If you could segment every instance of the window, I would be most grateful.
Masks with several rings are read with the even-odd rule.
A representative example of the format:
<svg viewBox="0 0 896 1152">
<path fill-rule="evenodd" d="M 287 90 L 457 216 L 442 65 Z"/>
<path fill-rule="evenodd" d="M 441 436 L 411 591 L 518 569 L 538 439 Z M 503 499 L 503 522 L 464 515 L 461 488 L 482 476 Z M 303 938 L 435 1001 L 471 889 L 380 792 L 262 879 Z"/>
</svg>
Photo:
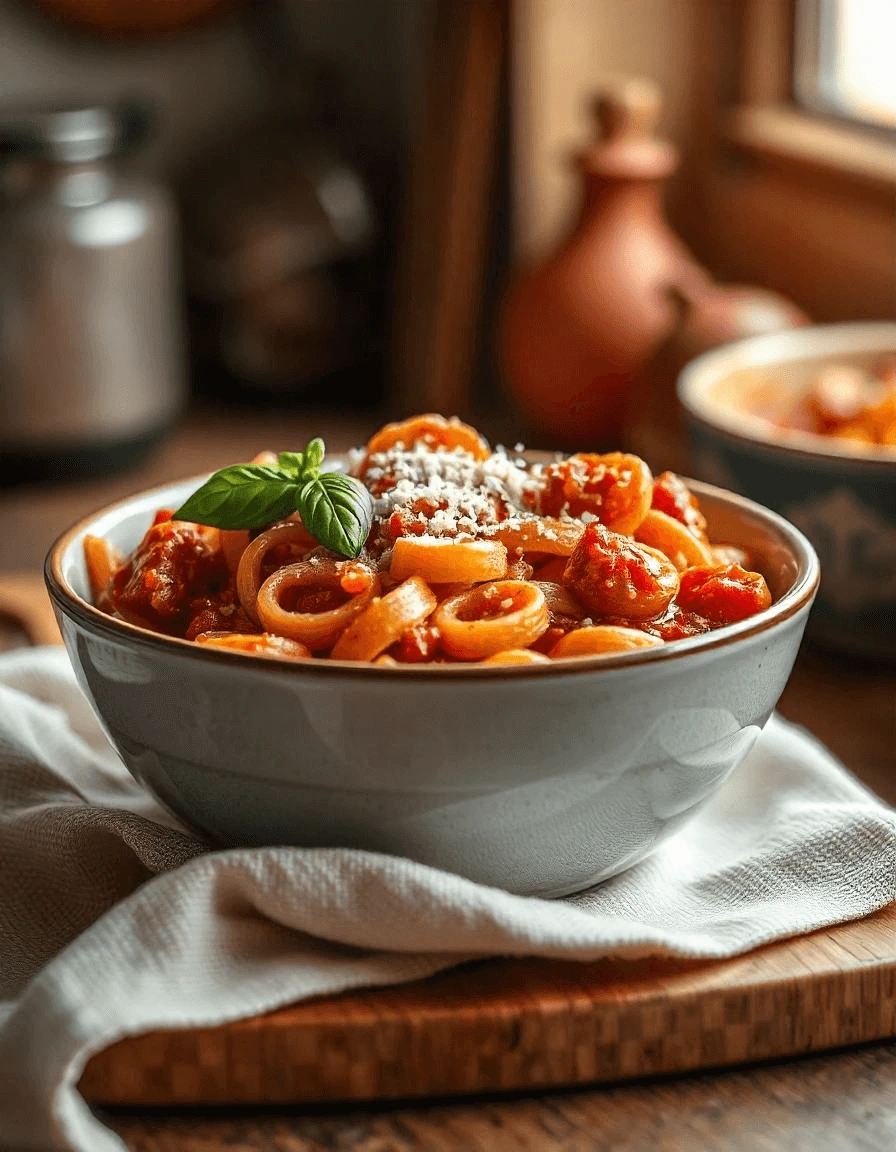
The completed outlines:
<svg viewBox="0 0 896 1152">
<path fill-rule="evenodd" d="M 738 69 L 736 86 L 718 87 L 721 114 L 719 147 L 706 149 L 702 200 L 694 211 L 693 242 L 705 259 L 729 278 L 760 282 L 793 298 L 819 322 L 892 318 L 896 287 L 896 230 L 893 213 L 896 165 L 896 0 L 740 0 L 736 3 L 698 5 L 724 13 L 725 45 Z M 736 103 L 727 109 L 722 101 L 733 95 Z"/>
<path fill-rule="evenodd" d="M 795 94 L 798 102 L 811 109 L 859 121 L 881 128 L 896 130 L 896 0 L 798 0 L 796 12 L 795 71 Z"/>
</svg>

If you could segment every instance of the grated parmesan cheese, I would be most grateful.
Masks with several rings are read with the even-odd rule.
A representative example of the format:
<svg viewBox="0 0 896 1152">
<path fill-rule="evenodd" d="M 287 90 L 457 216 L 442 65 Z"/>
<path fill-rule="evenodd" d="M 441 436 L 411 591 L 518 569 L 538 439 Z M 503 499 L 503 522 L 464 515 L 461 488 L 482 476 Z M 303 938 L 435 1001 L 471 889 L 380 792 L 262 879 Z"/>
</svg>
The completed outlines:
<svg viewBox="0 0 896 1152">
<path fill-rule="evenodd" d="M 462 450 L 432 449 L 421 443 L 408 449 L 400 445 L 370 456 L 361 478 L 372 493 L 375 515 L 386 523 L 394 513 L 400 513 L 405 525 L 418 524 L 422 530 L 421 538 L 448 536 L 467 540 L 498 524 L 508 526 L 533 518 L 542 481 L 525 465 L 511 459 L 501 447 L 483 461 Z"/>
</svg>

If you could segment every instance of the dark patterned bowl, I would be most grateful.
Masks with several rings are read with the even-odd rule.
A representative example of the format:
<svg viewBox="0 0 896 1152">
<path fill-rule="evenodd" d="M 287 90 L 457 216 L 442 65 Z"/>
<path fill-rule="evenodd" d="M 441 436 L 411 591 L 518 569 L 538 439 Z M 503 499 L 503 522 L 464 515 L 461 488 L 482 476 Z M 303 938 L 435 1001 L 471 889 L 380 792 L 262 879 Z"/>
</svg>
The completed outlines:
<svg viewBox="0 0 896 1152">
<path fill-rule="evenodd" d="M 749 411 L 751 393 L 768 387 L 770 381 L 795 396 L 808 386 L 820 366 L 841 362 L 870 367 L 883 355 L 896 353 L 896 322 L 819 326 L 745 340 L 716 349 L 692 361 L 679 377 L 678 392 L 689 430 L 693 474 L 775 509 L 805 533 L 819 554 L 822 568 L 821 588 L 808 625 L 808 634 L 831 647 L 896 660 L 896 448 L 873 447 L 803 432 L 784 431 Z"/>
</svg>

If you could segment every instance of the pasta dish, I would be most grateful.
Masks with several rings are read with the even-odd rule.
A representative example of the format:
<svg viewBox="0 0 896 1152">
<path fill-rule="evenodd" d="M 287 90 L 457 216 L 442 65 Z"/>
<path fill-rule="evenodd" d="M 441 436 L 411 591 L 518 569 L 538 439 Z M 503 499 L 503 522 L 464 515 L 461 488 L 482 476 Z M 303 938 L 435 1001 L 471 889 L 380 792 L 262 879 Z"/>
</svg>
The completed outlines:
<svg viewBox="0 0 896 1152">
<path fill-rule="evenodd" d="M 654 478 L 644 460 L 626 453 L 580 454 L 533 464 L 516 450 L 492 449 L 476 430 L 458 421 L 428 414 L 384 427 L 349 457 L 345 475 L 322 470 L 323 443 L 314 440 L 303 453 L 265 454 L 217 474 L 179 509 L 161 509 L 132 554 L 121 557 L 102 537 L 86 536 L 84 547 L 94 603 L 109 614 L 154 631 L 212 648 L 296 660 L 334 659 L 387 665 L 456 663 L 531 664 L 663 645 L 750 617 L 771 605 L 770 591 L 743 549 L 710 540 L 698 501 L 679 477 L 667 471 Z"/>
</svg>

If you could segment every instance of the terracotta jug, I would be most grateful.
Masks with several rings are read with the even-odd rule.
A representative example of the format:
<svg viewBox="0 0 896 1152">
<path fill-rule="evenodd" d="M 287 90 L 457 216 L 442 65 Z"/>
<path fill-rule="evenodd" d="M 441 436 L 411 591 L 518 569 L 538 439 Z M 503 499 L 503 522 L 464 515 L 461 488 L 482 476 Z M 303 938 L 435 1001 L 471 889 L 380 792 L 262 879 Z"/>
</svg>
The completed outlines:
<svg viewBox="0 0 896 1152">
<path fill-rule="evenodd" d="M 660 184 L 677 166 L 676 148 L 653 135 L 660 108 L 660 93 L 654 84 L 640 80 L 624 80 L 605 91 L 595 104 L 600 136 L 577 160 L 582 174 L 582 203 L 578 221 L 557 252 L 540 266 L 521 272 L 509 288 L 502 316 L 500 351 L 505 384 L 522 414 L 544 438 L 555 444 L 591 448 L 619 446 L 628 392 L 652 355 L 676 324 L 677 312 L 672 290 L 698 295 L 709 282 L 706 274 L 664 222 L 660 205 Z"/>
</svg>

